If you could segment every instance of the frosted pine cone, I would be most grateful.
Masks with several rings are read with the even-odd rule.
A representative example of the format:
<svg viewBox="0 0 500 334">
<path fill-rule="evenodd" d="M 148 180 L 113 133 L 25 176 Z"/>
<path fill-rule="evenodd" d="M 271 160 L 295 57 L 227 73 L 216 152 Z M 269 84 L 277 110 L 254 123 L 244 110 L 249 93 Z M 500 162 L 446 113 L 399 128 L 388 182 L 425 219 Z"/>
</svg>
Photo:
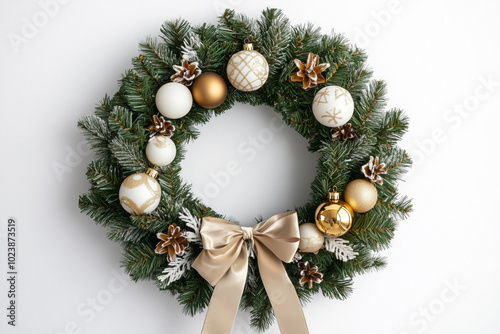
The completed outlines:
<svg viewBox="0 0 500 334">
<path fill-rule="evenodd" d="M 344 141 L 352 141 L 356 139 L 358 134 L 356 130 L 353 129 L 351 123 L 348 123 L 340 127 L 338 127 L 332 128 L 331 133 L 332 131 L 332 138 L 333 140 Z"/>
<path fill-rule="evenodd" d="M 152 124 L 148 127 L 148 131 L 150 131 L 150 136 L 152 137 L 156 135 L 162 135 L 170 138 L 173 134 L 175 130 L 175 126 L 173 125 L 171 121 L 166 120 L 162 117 L 157 117 L 155 114 L 152 119 Z"/>
<path fill-rule="evenodd" d="M 310 290 L 313 286 L 313 282 L 318 284 L 322 282 L 323 280 L 323 273 L 319 272 L 318 270 L 318 266 L 311 266 L 309 262 L 307 261 L 305 262 L 300 262 L 298 265 L 299 270 L 302 277 L 299 281 L 299 284 L 303 287 L 307 283 Z"/>
<path fill-rule="evenodd" d="M 175 64 L 173 67 L 176 73 L 171 76 L 171 79 L 173 82 L 180 83 L 186 86 L 191 86 L 195 78 L 199 76 L 202 71 L 198 67 L 198 63 L 196 62 L 189 64 L 187 60 L 184 60 L 181 66 Z"/>
<path fill-rule="evenodd" d="M 379 163 L 379 159 L 380 158 L 371 156 L 370 160 L 367 164 L 363 165 L 361 169 L 364 176 L 372 182 L 381 185 L 383 184 L 383 180 L 381 176 L 379 175 L 387 173 L 385 169 L 385 163 Z"/>
<path fill-rule="evenodd" d="M 324 83 L 325 79 L 321 73 L 327 69 L 330 65 L 329 63 L 325 63 L 319 64 L 319 56 L 309 52 L 307 63 L 303 64 L 299 59 L 294 59 L 294 61 L 299 70 L 291 76 L 291 81 L 298 82 L 302 82 L 303 86 L 302 88 L 306 91 L 317 86 L 317 84 Z"/>
<path fill-rule="evenodd" d="M 155 253 L 159 254 L 163 254 L 167 253 L 167 258 L 170 263 L 175 260 L 177 255 L 181 257 L 184 253 L 184 251 L 188 246 L 188 242 L 184 235 L 184 232 L 174 223 L 169 226 L 167 233 L 157 233 L 157 237 L 162 240 L 156 245 Z"/>
</svg>

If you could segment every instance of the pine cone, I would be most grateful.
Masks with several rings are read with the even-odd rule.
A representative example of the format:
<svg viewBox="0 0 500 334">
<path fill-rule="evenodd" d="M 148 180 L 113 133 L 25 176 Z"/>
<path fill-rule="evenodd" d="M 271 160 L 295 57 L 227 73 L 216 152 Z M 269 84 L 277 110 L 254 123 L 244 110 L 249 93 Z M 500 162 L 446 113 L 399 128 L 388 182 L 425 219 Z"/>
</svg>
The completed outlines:
<svg viewBox="0 0 500 334">
<path fill-rule="evenodd" d="M 291 81 L 298 82 L 302 82 L 303 86 L 302 88 L 306 91 L 317 86 L 317 84 L 324 83 L 326 79 L 322 76 L 321 72 L 325 71 L 330 65 L 329 63 L 318 64 L 319 62 L 319 56 L 312 53 L 309 53 L 307 61 L 305 65 L 298 59 L 294 59 L 294 61 L 299 70 L 291 76 Z"/>
<path fill-rule="evenodd" d="M 358 132 L 352 128 L 352 127 L 351 123 L 348 123 L 344 125 L 339 127 L 332 128 L 331 133 L 332 131 L 332 138 L 335 142 L 335 140 L 344 141 L 353 141 L 357 138 Z"/>
<path fill-rule="evenodd" d="M 175 130 L 175 126 L 173 125 L 171 121 L 166 120 L 162 117 L 157 117 L 155 114 L 152 119 L 152 123 L 148 128 L 147 130 L 150 131 L 150 136 L 161 135 L 165 136 L 170 137 L 172 136 Z"/>
<path fill-rule="evenodd" d="M 297 251 L 294 256 L 293 258 L 293 262 L 299 262 L 302 258 L 302 256 L 298 250 Z"/>
<path fill-rule="evenodd" d="M 379 158 L 377 157 L 370 156 L 370 159 L 368 163 L 362 166 L 361 170 L 365 177 L 371 181 L 372 182 L 381 185 L 383 184 L 383 180 L 380 174 L 385 174 L 387 173 L 385 169 L 386 164 L 384 163 L 379 163 Z"/>
<path fill-rule="evenodd" d="M 157 233 L 157 237 L 162 240 L 156 245 L 155 253 L 159 254 L 163 254 L 168 253 L 167 261 L 171 262 L 176 259 L 176 255 L 181 256 L 183 255 L 184 251 L 188 246 L 188 241 L 184 236 L 184 232 L 174 223 L 169 226 L 167 234 L 161 233 Z"/>
<path fill-rule="evenodd" d="M 305 262 L 300 262 L 298 265 L 299 270 L 302 277 L 299 281 L 299 285 L 303 287 L 307 283 L 310 290 L 313 286 L 313 282 L 318 284 L 322 282 L 323 280 L 323 273 L 319 272 L 318 270 L 318 266 L 311 266 L 309 262 L 307 261 Z"/>
<path fill-rule="evenodd" d="M 171 80 L 174 82 L 183 84 L 186 86 L 191 86 L 195 78 L 199 76 L 202 71 L 198 67 L 198 63 L 196 62 L 189 64 L 187 60 L 184 60 L 181 66 L 175 64 L 173 67 L 176 73 L 171 76 Z"/>
</svg>

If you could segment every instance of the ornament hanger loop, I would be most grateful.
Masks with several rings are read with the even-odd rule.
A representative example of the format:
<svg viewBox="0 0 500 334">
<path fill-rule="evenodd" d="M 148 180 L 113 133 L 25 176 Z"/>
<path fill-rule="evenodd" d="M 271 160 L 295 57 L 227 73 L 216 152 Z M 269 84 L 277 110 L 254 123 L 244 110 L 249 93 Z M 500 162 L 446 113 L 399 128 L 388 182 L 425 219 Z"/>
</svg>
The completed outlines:
<svg viewBox="0 0 500 334">
<path fill-rule="evenodd" d="M 337 188 L 334 184 L 332 187 L 333 192 L 337 192 Z"/>
</svg>

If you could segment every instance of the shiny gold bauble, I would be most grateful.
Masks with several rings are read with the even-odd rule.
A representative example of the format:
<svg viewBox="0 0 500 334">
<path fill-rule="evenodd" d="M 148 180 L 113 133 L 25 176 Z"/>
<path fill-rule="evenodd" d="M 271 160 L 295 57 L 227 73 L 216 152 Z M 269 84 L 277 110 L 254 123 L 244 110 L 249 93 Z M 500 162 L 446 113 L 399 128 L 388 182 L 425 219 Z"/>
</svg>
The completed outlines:
<svg viewBox="0 0 500 334">
<path fill-rule="evenodd" d="M 226 97 L 227 93 L 227 87 L 226 83 L 222 77 L 215 73 L 207 72 L 202 74 L 193 82 L 192 93 L 193 97 L 197 104 L 203 107 L 203 108 L 212 109 L 217 107 L 223 103 Z"/>
<path fill-rule="evenodd" d="M 346 188 L 344 192 L 344 198 L 346 202 L 350 205 L 355 212 L 360 213 L 364 213 L 372 209 L 376 205 L 378 198 L 378 193 L 376 187 L 369 181 L 361 179 L 357 179 L 348 183 Z"/>
<path fill-rule="evenodd" d="M 315 219 L 316 224 L 319 230 L 329 236 L 338 237 L 343 235 L 352 227 L 354 213 L 351 207 L 347 203 L 340 200 L 340 194 L 335 191 L 329 193 L 328 200 L 320 204 L 316 210 Z"/>
</svg>

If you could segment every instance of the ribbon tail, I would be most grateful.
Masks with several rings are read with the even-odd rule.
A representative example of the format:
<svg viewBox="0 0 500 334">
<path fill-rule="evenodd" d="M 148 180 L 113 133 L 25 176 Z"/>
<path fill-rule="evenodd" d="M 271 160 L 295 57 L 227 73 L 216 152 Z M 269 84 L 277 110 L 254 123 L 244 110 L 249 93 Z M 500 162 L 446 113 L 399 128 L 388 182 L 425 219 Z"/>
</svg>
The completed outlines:
<svg viewBox="0 0 500 334">
<path fill-rule="evenodd" d="M 309 334 L 303 310 L 295 289 L 288 276 L 281 260 L 274 255 L 267 247 L 256 241 L 257 256 L 260 274 L 265 288 L 275 313 L 281 334 Z"/>
<path fill-rule="evenodd" d="M 243 292 L 246 280 L 248 268 L 248 256 L 246 246 L 244 243 L 241 251 L 237 259 L 231 267 L 215 287 L 210 302 L 201 334 L 231 334 L 232 330 Z"/>
</svg>

